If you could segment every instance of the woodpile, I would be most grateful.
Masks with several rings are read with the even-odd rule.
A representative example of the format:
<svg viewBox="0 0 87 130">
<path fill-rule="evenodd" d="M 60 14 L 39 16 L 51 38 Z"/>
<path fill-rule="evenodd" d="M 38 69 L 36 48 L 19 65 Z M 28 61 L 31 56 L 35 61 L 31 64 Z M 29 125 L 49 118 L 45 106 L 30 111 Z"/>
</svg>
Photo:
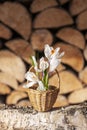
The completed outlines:
<svg viewBox="0 0 87 130">
<path fill-rule="evenodd" d="M 44 45 L 47 44 L 51 45 L 55 48 L 60 46 L 60 52 L 63 51 L 66 53 L 62 59 L 61 63 L 57 69 L 58 69 L 60 77 L 60 92 L 56 101 L 53 107 L 58 107 L 67 106 L 71 104 L 77 104 L 82 102 L 87 101 L 87 0 L 44 0 L 20 1 L 16 1 L 12 2 L 3 0 L 3 2 L 0 2 L 0 96 L 4 98 L 4 103 L 11 105 L 11 104 L 23 106 L 31 106 L 28 98 L 27 89 L 23 88 L 23 86 L 26 82 L 24 78 L 24 75 L 31 65 L 30 57 L 35 54 L 39 59 L 43 54 Z M 58 78 L 55 73 L 49 80 L 49 84 L 53 85 L 58 86 Z"/>
</svg>

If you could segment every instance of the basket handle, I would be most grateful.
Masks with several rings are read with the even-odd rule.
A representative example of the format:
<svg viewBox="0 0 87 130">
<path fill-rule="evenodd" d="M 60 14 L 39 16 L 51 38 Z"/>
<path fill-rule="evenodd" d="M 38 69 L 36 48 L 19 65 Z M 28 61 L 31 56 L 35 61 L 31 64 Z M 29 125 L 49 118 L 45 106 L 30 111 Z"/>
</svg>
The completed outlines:
<svg viewBox="0 0 87 130">
<path fill-rule="evenodd" d="M 57 69 L 54 70 L 56 71 L 59 81 L 59 92 L 60 90 L 60 78 L 59 73 Z"/>
</svg>

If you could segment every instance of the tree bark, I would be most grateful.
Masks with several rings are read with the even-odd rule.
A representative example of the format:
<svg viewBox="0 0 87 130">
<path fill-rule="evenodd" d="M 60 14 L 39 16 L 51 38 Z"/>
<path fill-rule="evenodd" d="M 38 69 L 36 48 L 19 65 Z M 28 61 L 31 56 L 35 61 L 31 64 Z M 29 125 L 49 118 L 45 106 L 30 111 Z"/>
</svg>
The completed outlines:
<svg viewBox="0 0 87 130">
<path fill-rule="evenodd" d="M 50 110 L 52 111 L 46 112 L 39 112 L 35 111 L 32 107 L 20 107 L 12 106 L 0 105 L 0 130 L 33 130 L 38 130 L 36 129 L 44 130 L 87 130 L 87 103 L 82 103 L 84 104 L 80 104 L 67 107 L 63 108 L 55 109 Z"/>
</svg>

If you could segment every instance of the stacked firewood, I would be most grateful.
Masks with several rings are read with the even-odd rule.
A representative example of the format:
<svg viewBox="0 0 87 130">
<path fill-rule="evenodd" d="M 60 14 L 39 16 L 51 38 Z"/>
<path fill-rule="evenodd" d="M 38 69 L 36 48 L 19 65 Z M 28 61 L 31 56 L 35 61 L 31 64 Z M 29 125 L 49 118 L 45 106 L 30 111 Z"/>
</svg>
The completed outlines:
<svg viewBox="0 0 87 130">
<path fill-rule="evenodd" d="M 1 101 L 9 105 L 13 104 L 18 105 L 27 106 L 31 105 L 28 98 L 27 89 L 22 88 L 25 83 L 24 75 L 31 65 L 30 56 L 35 55 L 39 57 L 43 54 L 44 45 L 47 44 L 51 45 L 55 48 L 58 47 L 62 48 L 59 50 L 65 52 L 64 58 L 63 56 L 61 63 L 58 67 L 60 78 L 60 92 L 56 101 L 53 107 L 60 107 L 83 102 L 87 100 L 87 47 L 86 43 L 87 39 L 87 0 L 39 0 L 27 1 L 23 1 L 17 2 L 19 1 L 10 2 L 12 1 L 4 1 L 0 3 L 0 95 Z M 49 79 L 49 84 L 53 85 L 58 86 L 58 79 L 56 74 Z M 1 99 L 4 98 L 4 100 Z"/>
</svg>

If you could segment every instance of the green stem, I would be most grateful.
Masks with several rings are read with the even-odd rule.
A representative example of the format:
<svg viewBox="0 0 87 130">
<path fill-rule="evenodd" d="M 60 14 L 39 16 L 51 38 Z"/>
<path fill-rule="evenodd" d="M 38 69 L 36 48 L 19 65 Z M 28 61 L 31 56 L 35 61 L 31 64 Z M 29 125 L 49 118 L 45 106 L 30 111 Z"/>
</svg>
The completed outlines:
<svg viewBox="0 0 87 130">
<path fill-rule="evenodd" d="M 48 89 L 48 74 L 46 69 L 44 72 L 44 75 L 42 80 L 44 85 L 44 86 L 46 89 L 47 91 Z"/>
</svg>

